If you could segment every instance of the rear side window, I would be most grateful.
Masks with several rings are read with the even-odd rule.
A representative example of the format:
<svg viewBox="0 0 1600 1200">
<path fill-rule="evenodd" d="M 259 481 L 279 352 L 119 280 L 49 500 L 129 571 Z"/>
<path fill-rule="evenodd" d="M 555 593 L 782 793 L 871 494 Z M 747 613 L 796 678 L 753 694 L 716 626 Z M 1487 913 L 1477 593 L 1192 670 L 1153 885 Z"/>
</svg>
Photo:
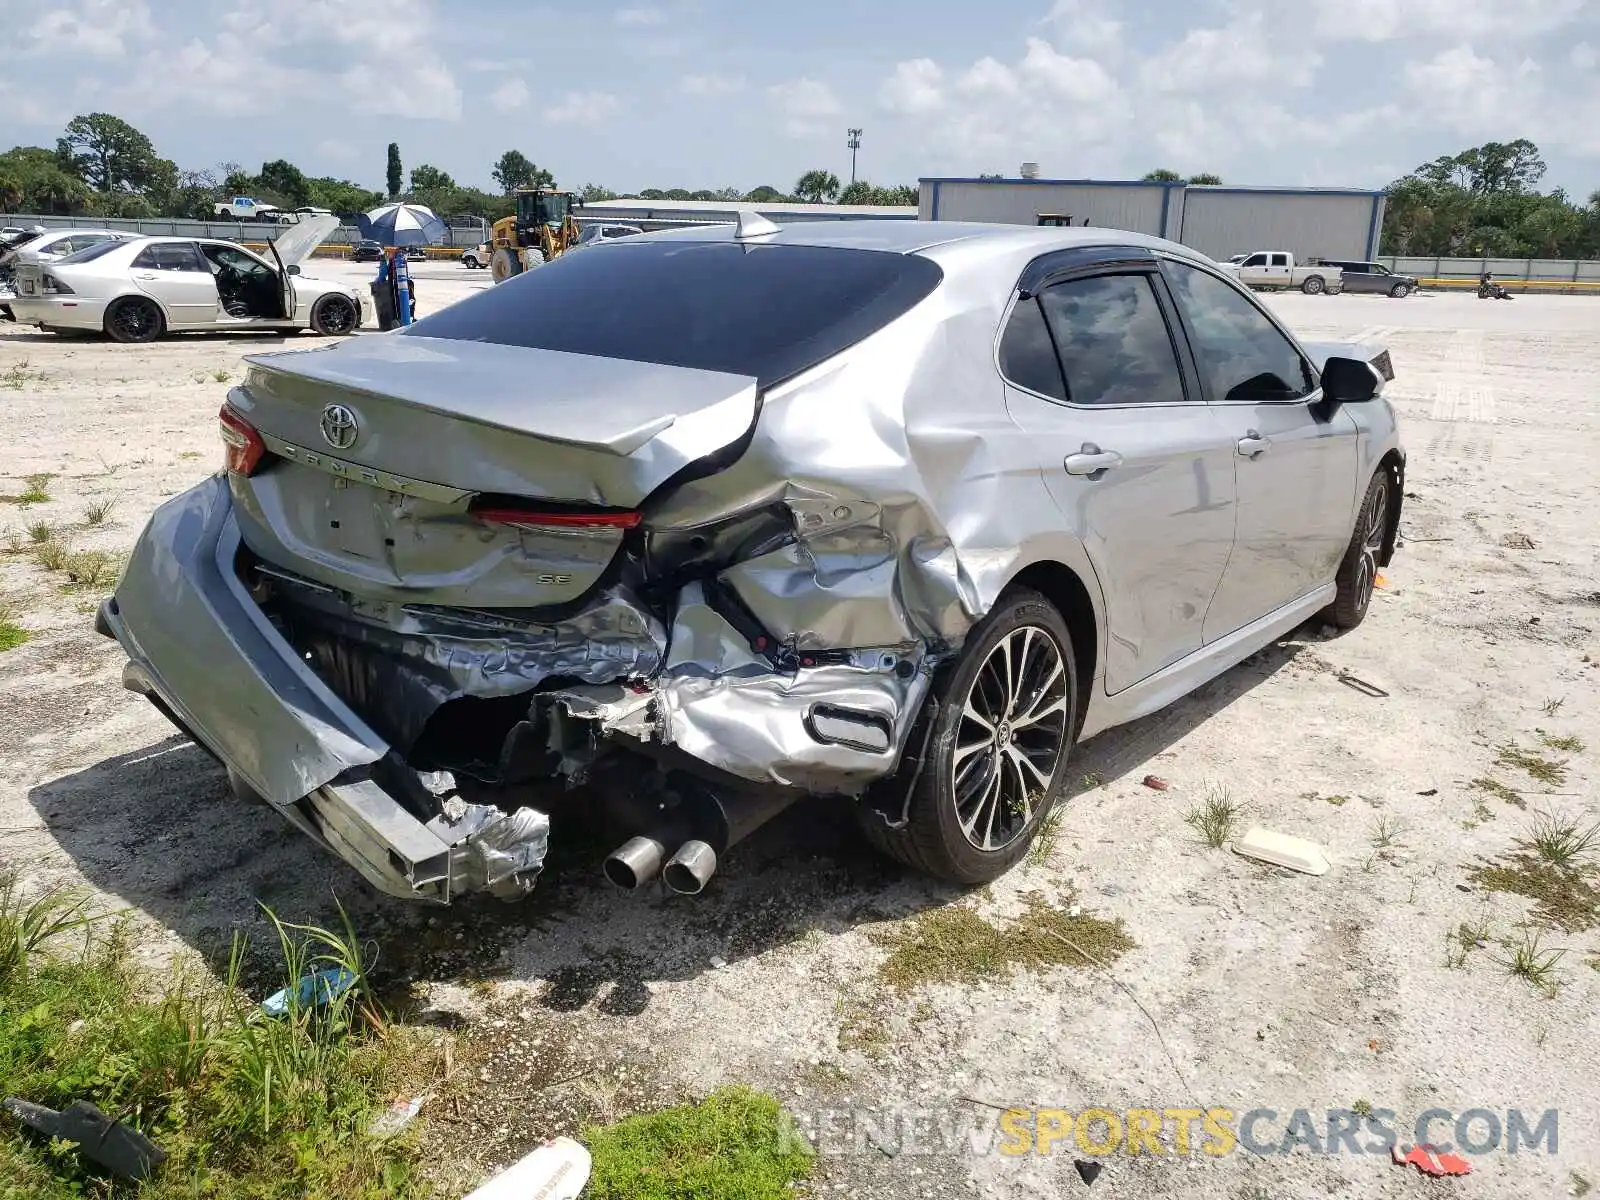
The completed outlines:
<svg viewBox="0 0 1600 1200">
<path fill-rule="evenodd" d="M 1186 399 L 1172 338 L 1149 277 L 1139 274 L 1092 277 L 1068 281 L 1046 289 L 1039 299 L 1065 375 L 1068 401 L 1079 405 L 1180 404 Z"/>
<path fill-rule="evenodd" d="M 117 249 L 123 244 L 121 240 L 106 239 L 57 260 L 58 265 L 72 265 L 92 261 Z"/>
<path fill-rule="evenodd" d="M 463 300 L 398 332 L 396 336 L 420 336 L 538 348 L 753 376 L 764 388 L 812 367 L 874 333 L 927 297 L 943 278 L 937 265 L 923 256 L 830 247 L 667 241 L 627 238 L 607 253 L 569 255 Z"/>
<path fill-rule="evenodd" d="M 1307 397 L 1318 385 L 1317 378 L 1300 352 L 1252 301 L 1228 283 L 1184 263 L 1168 262 L 1165 269 L 1194 336 L 1194 351 L 1208 382 L 1213 402 L 1262 402 L 1291 401 Z"/>
<path fill-rule="evenodd" d="M 189 243 L 164 243 L 147 246 L 134 260 L 133 267 L 156 270 L 199 271 L 204 269 L 195 245 Z"/>
<path fill-rule="evenodd" d="M 1037 298 L 1030 297 L 1018 302 L 1009 319 L 999 347 L 999 363 L 1002 374 L 1016 385 L 1060 401 L 1066 401 L 1066 389 L 1058 357 Z"/>
</svg>

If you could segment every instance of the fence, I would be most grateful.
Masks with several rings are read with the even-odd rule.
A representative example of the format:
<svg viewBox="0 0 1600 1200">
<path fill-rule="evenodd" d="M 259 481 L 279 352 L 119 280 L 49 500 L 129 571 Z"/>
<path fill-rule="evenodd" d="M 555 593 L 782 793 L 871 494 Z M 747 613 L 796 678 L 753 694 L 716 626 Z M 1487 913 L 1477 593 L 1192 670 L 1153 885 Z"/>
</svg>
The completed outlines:
<svg viewBox="0 0 1600 1200">
<path fill-rule="evenodd" d="M 209 222 L 175 219 L 127 219 L 21 214 L 0 216 L 0 225 L 28 227 L 38 225 L 48 229 L 85 228 L 118 230 L 144 236 L 168 236 L 221 239 L 247 243 L 264 244 L 293 226 L 261 222 L 228 220 Z M 487 224 L 474 221 L 448 225 L 445 240 L 438 244 L 449 247 L 475 246 L 486 239 Z M 346 246 L 360 240 L 360 235 L 354 226 L 341 225 L 327 240 L 327 245 Z"/>
<path fill-rule="evenodd" d="M 1475 287 L 1482 273 L 1487 270 L 1500 282 L 1515 290 L 1600 295 L 1600 260 L 1562 260 L 1385 256 L 1378 260 L 1396 272 L 1417 277 L 1425 287 L 1449 288 Z"/>
</svg>

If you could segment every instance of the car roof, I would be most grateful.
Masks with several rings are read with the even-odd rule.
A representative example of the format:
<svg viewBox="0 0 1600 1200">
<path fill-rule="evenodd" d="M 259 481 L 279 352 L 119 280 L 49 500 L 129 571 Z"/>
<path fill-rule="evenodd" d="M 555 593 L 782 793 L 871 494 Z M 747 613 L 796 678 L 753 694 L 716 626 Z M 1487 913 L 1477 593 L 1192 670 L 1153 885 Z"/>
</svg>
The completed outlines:
<svg viewBox="0 0 1600 1200">
<path fill-rule="evenodd" d="M 909 254 L 958 243 L 973 245 L 982 244 L 1012 252 L 1046 253 L 1053 250 L 1095 246 L 1132 246 L 1163 250 L 1200 261 L 1209 261 L 1192 249 L 1170 241 L 1131 231 L 1100 227 L 1041 227 L 968 222 L 869 220 L 803 221 L 778 226 L 776 231 L 760 237 L 758 244 L 812 246 L 876 250 Z M 645 240 L 721 242 L 736 241 L 736 226 L 731 223 L 661 231 L 640 235 Z"/>
</svg>

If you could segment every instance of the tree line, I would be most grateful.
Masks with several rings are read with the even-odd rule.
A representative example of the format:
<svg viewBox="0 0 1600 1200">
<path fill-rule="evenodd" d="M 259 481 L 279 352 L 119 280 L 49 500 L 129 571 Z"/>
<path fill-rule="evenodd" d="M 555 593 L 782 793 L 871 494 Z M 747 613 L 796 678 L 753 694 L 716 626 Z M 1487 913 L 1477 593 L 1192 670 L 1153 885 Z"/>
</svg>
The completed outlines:
<svg viewBox="0 0 1600 1200">
<path fill-rule="evenodd" d="M 430 164 L 418 164 L 406 172 L 398 143 L 388 144 L 384 192 L 333 176 L 309 176 L 286 158 L 265 162 L 255 173 L 232 161 L 207 168 L 183 169 L 158 153 L 149 136 L 114 114 L 92 113 L 72 118 L 54 147 L 18 146 L 0 155 L 0 211 L 91 217 L 211 219 L 215 202 L 243 194 L 284 208 L 321 207 L 345 216 L 366 211 L 393 199 L 425 204 L 446 219 L 471 216 L 493 221 L 513 213 L 517 189 L 557 186 L 554 174 L 515 149 L 504 152 L 492 167 L 493 191 L 457 183 L 447 172 Z M 766 184 L 746 191 L 731 187 L 698 190 L 649 188 L 627 194 L 590 182 L 572 190 L 585 202 L 631 197 L 663 201 L 685 200 L 774 202 L 795 201 L 915 205 L 916 187 L 879 187 L 862 180 L 841 188 L 837 175 L 810 169 L 788 193 Z"/>
<path fill-rule="evenodd" d="M 183 169 L 159 154 L 148 136 L 114 114 L 92 113 L 72 118 L 53 148 L 20 145 L 0 155 L 0 211 L 111 218 L 170 217 L 210 219 L 216 201 L 243 194 L 287 208 L 322 207 L 347 217 L 398 198 L 426 205 L 447 219 L 471 216 L 493 221 L 513 213 L 517 189 L 556 186 L 555 175 L 516 149 L 505 151 L 491 168 L 494 191 L 457 183 L 445 170 L 422 163 L 405 172 L 398 143 L 387 145 L 386 191 L 372 190 L 348 179 L 308 175 L 285 158 L 266 162 L 254 173 L 231 161 L 200 169 Z M 1520 139 L 1507 143 L 1492 142 L 1435 159 L 1389 185 L 1382 244 L 1385 253 L 1420 256 L 1600 258 L 1600 189 L 1579 204 L 1561 190 L 1537 190 L 1547 168 L 1535 143 Z M 584 202 L 622 198 L 658 201 L 787 202 L 917 205 L 918 189 L 908 185 L 883 187 L 860 179 L 845 186 L 830 170 L 810 169 L 786 192 L 768 184 L 751 189 L 647 189 L 625 194 L 591 182 L 573 189 Z M 1185 177 L 1160 167 L 1143 176 L 1148 181 L 1220 185 L 1220 177 L 1207 173 Z"/>
<path fill-rule="evenodd" d="M 1492 142 L 1427 162 L 1389 186 L 1382 243 L 1385 254 L 1487 258 L 1600 258 L 1600 189 L 1590 193 L 1586 203 L 1574 202 L 1562 188 L 1543 193 L 1536 188 L 1547 169 L 1537 146 L 1525 138 L 1506 143 Z"/>
</svg>

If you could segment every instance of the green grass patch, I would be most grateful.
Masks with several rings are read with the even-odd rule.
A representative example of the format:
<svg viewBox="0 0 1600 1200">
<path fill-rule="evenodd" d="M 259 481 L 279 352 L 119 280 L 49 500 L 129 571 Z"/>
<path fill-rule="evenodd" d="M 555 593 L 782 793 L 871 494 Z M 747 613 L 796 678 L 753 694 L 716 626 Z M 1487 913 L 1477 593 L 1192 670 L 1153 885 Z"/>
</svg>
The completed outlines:
<svg viewBox="0 0 1600 1200">
<path fill-rule="evenodd" d="M 137 1192 L 141 1200 L 202 1196 L 226 1200 L 300 1200 L 311 1195 L 364 1198 L 421 1196 L 417 1153 L 404 1136 L 383 1142 L 366 1136 L 365 1124 L 396 1091 L 410 1083 L 431 1051 L 411 1030 L 390 1024 L 360 986 L 322 1006 L 292 1004 L 287 1015 L 273 1020 L 237 986 L 246 946 L 237 941 L 227 976 L 221 982 L 192 971 L 161 982 L 132 964 L 129 925 L 110 921 L 87 922 L 84 908 L 55 894 L 24 904 L 11 880 L 0 880 L 0 1077 L 7 1092 L 57 1109 L 83 1098 L 148 1135 L 169 1158 Z M 0 1175 L 13 1189 L 2 1194 L 44 1198 L 121 1195 L 68 1144 L 48 1143 L 8 1118 L 0 1121 Z M 365 978 L 359 942 L 348 926 L 341 932 L 280 923 L 275 920 L 284 982 L 323 967 L 342 966 Z"/>
<path fill-rule="evenodd" d="M 1539 782 L 1549 785 L 1558 785 L 1564 783 L 1567 777 L 1567 761 L 1550 759 L 1531 751 L 1525 750 L 1513 743 L 1506 743 L 1497 750 L 1496 765 L 1520 769 Z"/>
<path fill-rule="evenodd" d="M 1072 896 L 1066 896 L 1058 907 L 1036 892 L 1025 897 L 1025 911 L 1015 919 L 998 925 L 982 919 L 970 906 L 958 905 L 927 911 L 911 921 L 868 936 L 889 954 L 879 971 L 882 978 L 901 992 L 931 983 L 968 983 L 1005 978 L 1015 970 L 1040 971 L 1056 966 L 1092 967 L 1079 948 L 1104 965 L 1136 945 L 1119 920 L 1107 921 L 1081 912 L 1073 916 Z"/>
<path fill-rule="evenodd" d="M 582 1134 L 594 1161 L 584 1200 L 786 1200 L 794 1194 L 793 1185 L 808 1177 L 813 1160 L 798 1135 L 788 1126 L 776 1099 L 741 1086 L 718 1090 L 704 1101 L 631 1117 L 612 1125 L 586 1128 Z"/>
<path fill-rule="evenodd" d="M 1491 891 L 1521 895 L 1536 902 L 1535 917 L 1569 931 L 1577 932 L 1600 926 L 1600 888 L 1595 887 L 1590 874 L 1560 868 L 1532 853 L 1523 852 L 1501 861 L 1474 869 L 1468 875 L 1475 883 Z"/>
<path fill-rule="evenodd" d="M 0 603 L 0 653 L 17 648 L 29 640 L 30 633 L 17 622 L 15 609 L 7 604 Z"/>
<path fill-rule="evenodd" d="M 1468 787 L 1496 797 L 1520 809 L 1527 809 L 1527 803 L 1518 792 L 1501 782 L 1490 777 L 1480 777 L 1469 781 Z"/>
<path fill-rule="evenodd" d="M 1243 809 L 1232 801 L 1230 794 L 1224 788 L 1212 787 L 1203 802 L 1187 811 L 1183 820 L 1194 829 L 1206 845 L 1214 849 L 1222 849 L 1236 832 Z"/>
<path fill-rule="evenodd" d="M 1586 745 L 1582 739 L 1576 736 L 1568 735 L 1555 736 L 1541 733 L 1540 738 L 1542 744 L 1547 748 L 1565 753 L 1581 753 L 1586 749 Z"/>
<path fill-rule="evenodd" d="M 48 502 L 51 498 L 48 487 L 55 476 L 48 473 L 36 473 L 24 477 L 24 491 L 12 499 L 20 505 L 25 506 Z"/>
</svg>

